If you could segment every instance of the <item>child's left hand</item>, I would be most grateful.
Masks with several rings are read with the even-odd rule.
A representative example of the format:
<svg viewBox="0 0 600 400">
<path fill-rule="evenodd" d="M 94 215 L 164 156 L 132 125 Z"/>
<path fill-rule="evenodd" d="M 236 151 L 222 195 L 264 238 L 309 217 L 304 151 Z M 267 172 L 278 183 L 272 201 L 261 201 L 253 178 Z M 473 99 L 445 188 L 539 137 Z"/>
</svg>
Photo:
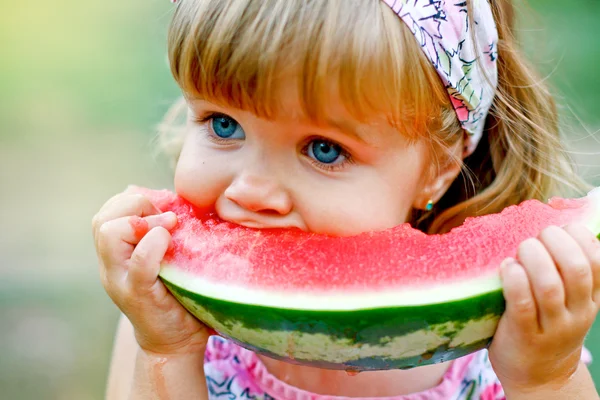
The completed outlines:
<svg viewBox="0 0 600 400">
<path fill-rule="evenodd" d="M 525 240 L 519 247 L 517 259 L 503 263 L 501 273 L 506 301 L 506 311 L 501 319 L 489 351 L 490 361 L 503 386 L 528 390 L 545 387 L 559 388 L 562 384 L 568 382 L 581 365 L 580 360 L 584 339 L 600 308 L 600 242 L 586 227 L 571 225 L 564 228 L 550 227 L 541 232 L 538 238 Z"/>
</svg>

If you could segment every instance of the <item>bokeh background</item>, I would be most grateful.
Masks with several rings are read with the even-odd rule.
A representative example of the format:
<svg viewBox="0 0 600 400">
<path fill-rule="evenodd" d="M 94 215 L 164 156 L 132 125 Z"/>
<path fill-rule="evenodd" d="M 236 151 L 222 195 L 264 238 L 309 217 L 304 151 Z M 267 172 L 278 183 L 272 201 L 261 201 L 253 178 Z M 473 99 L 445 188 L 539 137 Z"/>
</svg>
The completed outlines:
<svg viewBox="0 0 600 400">
<path fill-rule="evenodd" d="M 166 65 L 166 28 L 173 9 L 168 0 L 144 0 L 85 2 L 68 0 L 13 2 L 0 0 L 0 24 L 0 399 L 99 399 L 103 397 L 113 334 L 118 314 L 99 283 L 90 230 L 90 218 L 106 199 L 131 183 L 152 187 L 170 187 L 171 177 L 167 162 L 154 147 L 155 126 L 178 94 Z M 600 77 L 600 48 L 596 42 L 600 35 L 600 2 L 596 0 L 532 0 L 528 9 L 520 13 L 519 35 L 525 36 L 524 47 L 556 90 L 574 155 L 587 179 L 600 185 L 599 139 L 594 134 L 600 126 Z M 600 385 L 600 322 L 586 340 L 599 361 L 592 365 L 592 375 Z"/>
</svg>

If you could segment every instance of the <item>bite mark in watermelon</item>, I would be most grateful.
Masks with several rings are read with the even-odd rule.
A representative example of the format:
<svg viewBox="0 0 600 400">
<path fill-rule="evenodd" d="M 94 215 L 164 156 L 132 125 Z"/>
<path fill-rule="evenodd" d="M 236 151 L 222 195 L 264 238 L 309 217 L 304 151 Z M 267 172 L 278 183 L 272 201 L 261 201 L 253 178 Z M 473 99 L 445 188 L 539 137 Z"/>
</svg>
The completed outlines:
<svg viewBox="0 0 600 400">
<path fill-rule="evenodd" d="M 332 237 L 293 230 L 270 229 L 260 230 L 243 227 L 219 220 L 214 214 L 203 213 L 172 192 L 141 189 L 160 210 L 176 212 L 179 223 L 173 231 L 172 246 L 162 263 L 160 277 L 172 293 L 191 313 L 224 336 L 252 350 L 276 358 L 320 367 L 355 371 L 414 367 L 453 359 L 483 348 L 489 344 L 504 308 L 504 303 L 498 270 L 502 260 L 516 254 L 517 247 L 524 239 L 536 236 L 546 226 L 583 222 L 596 234 L 600 234 L 600 187 L 581 199 L 552 198 L 547 204 L 532 200 L 508 208 L 497 214 L 467 219 L 464 224 L 443 235 L 427 235 L 405 224 L 385 231 L 366 233 L 350 237 Z"/>
</svg>

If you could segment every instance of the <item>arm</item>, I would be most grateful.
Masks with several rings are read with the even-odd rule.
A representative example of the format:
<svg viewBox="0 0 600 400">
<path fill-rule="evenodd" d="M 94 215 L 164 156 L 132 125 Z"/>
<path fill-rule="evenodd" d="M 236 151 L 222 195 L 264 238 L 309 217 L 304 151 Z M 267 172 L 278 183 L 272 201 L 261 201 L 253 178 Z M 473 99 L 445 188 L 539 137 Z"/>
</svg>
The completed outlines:
<svg viewBox="0 0 600 400">
<path fill-rule="evenodd" d="M 507 400 L 596 400 L 600 399 L 596 390 L 590 373 L 584 363 L 580 363 L 572 377 L 561 384 L 557 383 L 543 387 L 531 388 L 518 388 L 504 387 L 504 391 Z"/>
<path fill-rule="evenodd" d="M 186 355 L 167 356 L 156 354 L 151 354 L 140 349 L 135 339 L 132 325 L 124 315 L 119 322 L 110 369 L 106 398 L 112 400 L 139 399 L 182 399 L 207 400 L 208 396 L 203 368 L 204 357 L 202 352 Z"/>
<path fill-rule="evenodd" d="M 135 340 L 132 325 L 126 317 L 122 315 L 119 321 L 115 339 L 109 372 L 107 389 L 106 394 L 106 399 L 115 400 L 128 399 L 131 388 L 136 359 L 136 355 L 138 346 Z"/>
<path fill-rule="evenodd" d="M 504 387 L 507 400 L 598 400 L 600 397 L 594 386 L 590 373 L 585 364 L 581 363 L 574 374 L 567 380 L 561 384 L 549 385 L 545 387 L 540 387 L 533 389 L 524 389 Z"/>
</svg>

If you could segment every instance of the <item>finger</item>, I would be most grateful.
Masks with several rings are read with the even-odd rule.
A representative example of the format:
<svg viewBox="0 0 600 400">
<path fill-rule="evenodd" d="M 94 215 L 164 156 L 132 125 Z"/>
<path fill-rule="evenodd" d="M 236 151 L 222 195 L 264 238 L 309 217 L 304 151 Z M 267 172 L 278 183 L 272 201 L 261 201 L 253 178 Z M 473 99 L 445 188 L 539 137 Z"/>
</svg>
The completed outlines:
<svg viewBox="0 0 600 400">
<path fill-rule="evenodd" d="M 127 186 L 123 193 L 135 194 L 139 194 L 142 189 L 141 187 L 135 185 L 131 185 L 131 184 Z"/>
<path fill-rule="evenodd" d="M 116 194 L 107 201 L 105 203 L 103 207 L 101 208 L 109 207 L 120 200 L 123 196 L 134 195 L 141 195 L 140 188 L 137 186 L 132 185 L 128 185 L 124 191 Z"/>
<path fill-rule="evenodd" d="M 539 239 L 553 259 L 562 278 L 565 291 L 565 299 L 567 308 L 571 311 L 576 312 L 589 309 L 592 296 L 592 273 L 589 260 L 583 250 L 574 236 L 581 237 L 586 235 L 583 227 L 572 226 L 564 229 L 554 226 L 545 229 L 539 234 Z"/>
<path fill-rule="evenodd" d="M 513 259 L 508 259 L 501 265 L 501 277 L 503 285 L 503 291 L 506 302 L 506 309 L 505 314 L 508 319 L 519 327 L 523 332 L 535 332 L 539 331 L 538 314 L 536 305 L 528 277 L 524 268 Z"/>
<path fill-rule="evenodd" d="M 101 228 L 102 235 L 111 236 L 111 239 L 124 241 L 135 246 L 141 240 L 148 231 L 155 227 L 161 226 L 168 230 L 173 229 L 177 223 L 177 215 L 173 212 L 169 211 L 164 213 L 142 217 L 136 215 L 126 216 L 106 222 Z"/>
<path fill-rule="evenodd" d="M 110 221 L 121 217 L 135 215 L 143 217 L 162 213 L 161 211 L 151 203 L 149 199 L 140 194 L 121 194 L 108 201 L 94 217 L 92 223 L 94 237 L 96 237 L 101 226 L 108 221 Z"/>
<path fill-rule="evenodd" d="M 128 185 L 124 191 L 119 193 L 115 195 L 106 202 L 105 205 L 108 206 L 116 201 L 121 197 L 124 195 L 141 194 L 139 188 L 139 187 L 132 185 Z"/>
<path fill-rule="evenodd" d="M 518 260 L 525 270 L 529 279 L 537 308 L 541 328 L 545 330 L 556 324 L 557 319 L 564 317 L 567 310 L 565 304 L 565 293 L 563 282 L 552 258 L 542 243 L 539 240 L 531 238 L 526 240 L 520 244 L 517 252 L 518 256 Z"/>
<path fill-rule="evenodd" d="M 588 259 L 590 265 L 592 280 L 592 298 L 599 308 L 600 306 L 600 241 L 588 228 L 581 226 L 567 226 L 565 229 L 576 241 Z"/>
<path fill-rule="evenodd" d="M 155 227 L 162 227 L 169 230 L 173 228 L 177 223 L 177 219 L 173 211 L 161 214 L 141 218 L 136 216 L 128 216 L 109 221 L 101 226 L 98 238 L 98 252 L 101 262 L 101 274 L 107 280 L 111 282 L 121 282 L 126 273 L 126 261 L 131 257 L 135 245 L 139 243 L 146 234 Z"/>
<path fill-rule="evenodd" d="M 139 243 L 133 252 L 129 261 L 128 272 L 128 279 L 132 292 L 143 294 L 152 290 L 157 280 L 161 262 L 171 242 L 171 236 L 169 232 L 162 227 L 155 227 L 149 231 Z"/>
<path fill-rule="evenodd" d="M 117 195 L 107 201 L 97 214 L 95 218 L 100 225 L 109 220 L 128 215 L 144 216 L 162 213 L 148 198 L 141 194 L 124 192 Z"/>
</svg>

